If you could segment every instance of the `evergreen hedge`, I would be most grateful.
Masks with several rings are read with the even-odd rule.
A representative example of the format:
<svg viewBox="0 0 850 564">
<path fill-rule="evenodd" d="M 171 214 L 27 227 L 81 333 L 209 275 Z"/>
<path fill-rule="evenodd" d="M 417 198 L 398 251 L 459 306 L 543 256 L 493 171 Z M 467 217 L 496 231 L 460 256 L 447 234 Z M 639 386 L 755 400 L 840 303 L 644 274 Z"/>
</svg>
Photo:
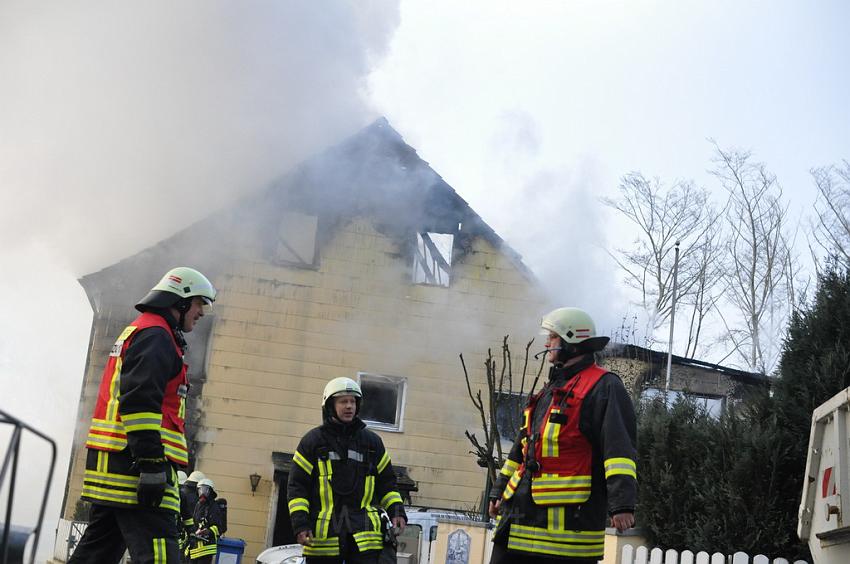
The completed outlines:
<svg viewBox="0 0 850 564">
<path fill-rule="evenodd" d="M 812 410 L 850 384 L 850 274 L 832 269 L 820 278 L 814 302 L 792 317 L 771 391 L 765 390 L 754 393 L 716 420 L 691 399 L 679 399 L 667 408 L 660 398 L 638 406 L 638 465 L 639 479 L 638 526 L 645 528 L 651 543 L 664 548 L 717 551 L 729 554 L 738 551 L 769 556 L 812 560 L 807 547 L 796 536 L 797 511 L 800 503 Z"/>
</svg>

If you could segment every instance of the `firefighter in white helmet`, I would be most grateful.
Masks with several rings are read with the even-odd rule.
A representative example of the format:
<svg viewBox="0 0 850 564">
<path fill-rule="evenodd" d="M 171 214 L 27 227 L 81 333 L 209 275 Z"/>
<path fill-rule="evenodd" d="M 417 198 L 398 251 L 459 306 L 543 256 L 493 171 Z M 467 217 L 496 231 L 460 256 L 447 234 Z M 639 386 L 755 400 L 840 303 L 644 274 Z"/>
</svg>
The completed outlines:
<svg viewBox="0 0 850 564">
<path fill-rule="evenodd" d="M 199 499 L 197 486 L 200 481 L 207 477 L 199 470 L 193 470 L 188 476 L 180 488 L 180 502 L 181 532 L 179 545 L 181 554 L 181 561 L 186 562 L 190 562 L 189 552 L 190 544 L 188 536 L 196 530 L 194 518 L 194 511 Z"/>
<path fill-rule="evenodd" d="M 211 564 L 217 553 L 217 542 L 225 530 L 225 520 L 221 507 L 216 501 L 217 495 L 214 482 L 208 478 L 203 478 L 197 483 L 198 495 L 198 501 L 195 507 L 193 515 L 196 528 L 191 540 L 190 557 L 192 563 L 205 564 Z"/>
<path fill-rule="evenodd" d="M 542 390 L 530 398 L 525 410 L 523 426 L 490 494 L 490 515 L 498 518 L 491 564 L 548 562 L 594 564 L 603 558 L 604 536 L 608 519 L 621 532 L 633 526 L 636 500 L 636 421 L 632 403 L 620 377 L 595 364 L 594 354 L 608 344 L 608 337 L 598 336 L 592 319 L 584 310 L 568 307 L 554 310 L 543 317 L 541 327 L 546 339 L 546 355 L 551 364 L 548 381 Z"/>
<path fill-rule="evenodd" d="M 345 377 L 331 380 L 326 386 L 322 398 L 323 424 L 309 431 L 301 440 L 294 454 L 288 485 L 288 502 L 293 529 L 298 543 L 302 545 L 308 563 L 336 563 L 359 564 L 376 562 L 384 546 L 385 535 L 381 528 L 380 508 L 387 510 L 394 527 L 400 531 L 406 524 L 406 516 L 389 456 L 379 436 L 368 429 L 358 416 L 362 402 L 366 401 L 357 382 Z"/>
<path fill-rule="evenodd" d="M 184 431 L 185 403 L 188 387 L 184 333 L 190 333 L 216 297 L 216 289 L 202 273 L 187 267 L 171 269 L 135 306 L 140 314 L 118 337 L 107 359 L 86 443 L 87 453 L 82 498 L 92 503 L 89 524 L 68 564 L 92 563 L 105 564 L 118 563 L 127 548 L 134 563 L 175 562 L 179 560 L 177 518 L 180 508 L 176 468 L 188 465 L 188 450 Z"/>
</svg>

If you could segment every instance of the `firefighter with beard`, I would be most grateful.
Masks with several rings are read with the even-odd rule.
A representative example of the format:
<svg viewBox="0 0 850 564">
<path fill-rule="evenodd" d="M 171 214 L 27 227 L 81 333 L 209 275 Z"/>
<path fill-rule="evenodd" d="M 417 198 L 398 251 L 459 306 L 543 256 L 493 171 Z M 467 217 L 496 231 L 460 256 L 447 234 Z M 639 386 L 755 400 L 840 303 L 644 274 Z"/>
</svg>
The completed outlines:
<svg viewBox="0 0 850 564">
<path fill-rule="evenodd" d="M 217 553 L 217 543 L 220 537 L 225 531 L 224 517 L 220 506 L 216 501 L 217 495 L 213 481 L 208 478 L 203 478 L 197 483 L 198 500 L 193 513 L 194 522 L 197 528 L 191 539 L 190 558 L 192 563 L 205 564 L 211 564 Z"/>
<path fill-rule="evenodd" d="M 297 542 L 302 545 L 308 564 L 327 563 L 368 564 L 377 563 L 384 546 L 385 533 L 381 527 L 380 507 L 387 511 L 396 530 L 403 530 L 407 521 L 390 459 L 379 436 L 368 429 L 358 416 L 363 398 L 359 384 L 348 378 L 336 378 L 326 385 L 322 399 L 323 424 L 309 431 L 301 440 L 295 452 L 288 484 L 288 505 Z"/>
<path fill-rule="evenodd" d="M 540 324 L 547 339 L 546 354 L 552 364 L 548 381 L 542 390 L 530 398 L 524 413 L 523 426 L 491 492 L 489 508 L 490 515 L 497 518 L 491 564 L 552 562 L 578 564 L 594 564 L 603 558 L 605 528 L 608 520 L 621 532 L 633 526 L 636 500 L 636 422 L 633 405 L 620 378 L 595 364 L 594 353 L 603 349 L 609 338 L 597 336 L 594 323 L 588 313 L 576 308 L 559 308 L 546 315 Z"/>
<path fill-rule="evenodd" d="M 179 563 L 178 543 L 180 500 L 178 490 L 177 466 L 187 466 L 188 452 L 184 430 L 185 402 L 188 390 L 187 369 L 183 356 L 186 346 L 183 334 L 190 332 L 215 299 L 217 291 L 204 275 L 191 268 L 179 267 L 170 271 L 136 306 L 141 313 L 119 336 L 112 348 L 105 367 L 86 443 L 87 452 L 82 499 L 91 502 L 90 523 L 68 563 L 117 564 L 127 548 L 134 564 Z"/>
</svg>

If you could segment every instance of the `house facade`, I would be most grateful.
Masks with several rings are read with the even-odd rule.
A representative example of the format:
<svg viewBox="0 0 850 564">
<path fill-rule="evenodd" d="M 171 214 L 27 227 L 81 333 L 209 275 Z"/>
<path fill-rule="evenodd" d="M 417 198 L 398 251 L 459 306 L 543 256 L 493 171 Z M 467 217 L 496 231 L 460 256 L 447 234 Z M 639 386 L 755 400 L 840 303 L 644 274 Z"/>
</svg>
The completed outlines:
<svg viewBox="0 0 850 564">
<path fill-rule="evenodd" d="M 517 351 L 536 333 L 539 316 L 548 307 L 542 289 L 518 257 L 444 180 L 382 119 L 309 161 L 273 185 L 176 234 L 153 247 L 81 279 L 95 313 L 62 518 L 85 517 L 80 499 L 87 427 L 105 361 L 116 336 L 135 316 L 132 306 L 169 267 L 188 265 L 207 273 L 220 292 L 212 315 L 202 320 L 188 337 L 190 465 L 215 481 L 220 497 L 228 499 L 228 535 L 247 540 L 246 559 L 251 559 L 267 546 L 293 542 L 286 506 L 286 482 L 293 452 L 302 434 L 321 422 L 321 394 L 326 381 L 343 375 L 360 381 L 365 393 L 363 417 L 382 438 L 397 468 L 405 495 L 415 505 L 457 509 L 475 508 L 485 486 L 485 475 L 472 456 L 464 430 L 477 430 L 481 420 L 470 404 L 458 355 L 463 353 L 473 384 L 483 386 L 486 349 L 497 349 L 506 333 Z"/>
<path fill-rule="evenodd" d="M 604 365 L 621 376 L 627 388 L 635 399 L 663 394 L 667 386 L 667 373 L 668 359 L 670 364 L 670 376 L 669 391 L 674 395 L 683 394 L 701 402 L 711 412 L 718 416 L 731 403 L 738 401 L 749 391 L 770 386 L 770 379 L 764 374 L 749 372 L 676 355 L 668 356 L 667 352 L 654 350 L 636 345 L 612 343 L 606 349 L 600 360 Z"/>
</svg>

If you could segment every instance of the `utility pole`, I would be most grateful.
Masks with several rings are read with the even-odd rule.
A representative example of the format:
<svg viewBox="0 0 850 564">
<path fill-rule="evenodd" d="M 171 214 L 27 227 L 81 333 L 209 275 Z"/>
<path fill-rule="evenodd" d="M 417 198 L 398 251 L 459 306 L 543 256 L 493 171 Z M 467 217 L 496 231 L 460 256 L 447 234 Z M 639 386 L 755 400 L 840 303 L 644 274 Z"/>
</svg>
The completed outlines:
<svg viewBox="0 0 850 564">
<path fill-rule="evenodd" d="M 670 323 L 670 329 L 668 345 L 668 353 L 665 390 L 665 404 L 668 400 L 671 378 L 672 350 L 674 330 L 675 312 L 677 293 L 677 277 L 680 240 L 675 243 L 675 253 L 673 271 L 673 280 L 671 306 Z"/>
</svg>

